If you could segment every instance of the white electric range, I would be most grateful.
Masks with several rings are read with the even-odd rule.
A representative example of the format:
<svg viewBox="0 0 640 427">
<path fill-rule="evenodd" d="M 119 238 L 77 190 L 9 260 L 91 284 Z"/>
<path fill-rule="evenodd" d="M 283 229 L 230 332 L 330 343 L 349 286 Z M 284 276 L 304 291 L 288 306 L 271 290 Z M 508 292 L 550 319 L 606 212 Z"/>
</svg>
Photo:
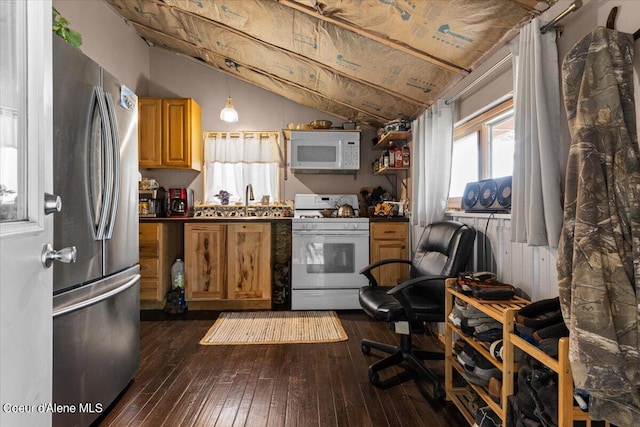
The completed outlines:
<svg viewBox="0 0 640 427">
<path fill-rule="evenodd" d="M 369 219 L 357 216 L 359 212 L 358 198 L 356 194 L 297 194 L 294 201 L 294 217 L 292 221 L 292 310 L 332 310 L 359 309 L 358 289 L 368 284 L 367 279 L 358 272 L 369 264 Z M 351 205 L 356 216 L 347 218 L 337 217 L 338 207 L 345 204 Z M 319 212 L 324 209 L 330 209 L 334 214 L 330 217 L 323 217 Z"/>
</svg>

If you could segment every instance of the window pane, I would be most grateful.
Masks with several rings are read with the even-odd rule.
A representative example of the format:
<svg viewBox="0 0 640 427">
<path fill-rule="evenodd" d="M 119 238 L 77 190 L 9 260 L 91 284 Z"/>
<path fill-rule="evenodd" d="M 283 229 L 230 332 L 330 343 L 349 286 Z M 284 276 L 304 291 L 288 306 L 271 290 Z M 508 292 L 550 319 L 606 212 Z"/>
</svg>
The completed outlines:
<svg viewBox="0 0 640 427">
<path fill-rule="evenodd" d="M 478 133 L 476 132 L 454 141 L 453 145 L 452 164 L 451 182 L 449 192 L 449 197 L 462 197 L 467 183 L 477 181 L 479 176 L 478 165 Z"/>
<path fill-rule="evenodd" d="M 255 200 L 249 203 L 257 203 L 261 200 L 263 196 L 269 196 L 270 202 L 278 201 L 278 196 L 277 192 L 278 184 L 278 163 L 231 163 L 209 162 L 206 165 L 206 178 L 205 203 L 220 204 L 221 200 L 217 196 L 221 190 L 227 191 L 230 195 L 229 200 L 231 204 L 238 203 L 245 203 L 246 188 L 248 184 L 252 185 Z"/>
<path fill-rule="evenodd" d="M 25 130 L 26 98 L 26 76 L 24 71 L 26 63 L 26 46 L 24 37 L 17 36 L 25 27 L 24 18 L 26 14 L 18 9 L 24 6 L 19 2 L 9 2 L 1 1 L 0 6 L 0 70 L 0 222 L 26 220 L 26 167 L 24 163 L 26 150 Z"/>
<path fill-rule="evenodd" d="M 502 118 L 489 126 L 491 158 L 491 177 L 496 178 L 506 176 L 511 176 L 513 172 L 514 144 L 514 125 L 515 121 L 512 111 L 507 117 Z"/>
</svg>

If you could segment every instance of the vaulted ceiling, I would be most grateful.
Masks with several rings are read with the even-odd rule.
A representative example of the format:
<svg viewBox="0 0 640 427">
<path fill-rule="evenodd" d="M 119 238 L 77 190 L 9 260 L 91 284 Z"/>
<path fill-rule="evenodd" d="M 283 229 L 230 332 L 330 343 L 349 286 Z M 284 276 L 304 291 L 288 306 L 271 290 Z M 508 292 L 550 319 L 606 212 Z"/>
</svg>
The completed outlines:
<svg viewBox="0 0 640 427">
<path fill-rule="evenodd" d="M 287 98 L 297 103 L 366 125 L 375 127 L 399 117 L 412 119 L 478 66 L 521 27 L 558 0 L 212 0 L 105 0 L 133 26 L 138 34 L 150 44 L 195 58 L 215 69 L 224 71 L 239 79 Z"/>
</svg>

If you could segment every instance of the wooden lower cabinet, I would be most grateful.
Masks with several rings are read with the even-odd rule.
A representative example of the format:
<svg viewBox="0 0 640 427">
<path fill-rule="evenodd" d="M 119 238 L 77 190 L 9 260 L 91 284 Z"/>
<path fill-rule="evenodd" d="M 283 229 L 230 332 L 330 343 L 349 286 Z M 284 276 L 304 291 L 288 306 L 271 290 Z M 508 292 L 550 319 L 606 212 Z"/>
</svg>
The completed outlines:
<svg viewBox="0 0 640 427">
<path fill-rule="evenodd" d="M 187 300 L 204 300 L 227 299 L 226 272 L 226 225 L 212 224 L 185 224 L 185 252 L 186 256 L 185 265 L 186 280 L 185 291 Z"/>
<path fill-rule="evenodd" d="M 271 309 L 272 264 L 271 259 L 271 224 L 246 223 L 208 224 L 186 223 L 185 228 L 185 240 L 186 294 L 190 309 Z"/>
<path fill-rule="evenodd" d="M 408 230 L 408 222 L 370 222 L 370 263 L 387 259 L 409 259 Z M 392 286 L 397 284 L 398 279 L 409 277 L 409 266 L 405 264 L 396 264 L 398 263 L 383 266 L 374 270 L 373 273 L 379 285 L 388 286 Z"/>
<path fill-rule="evenodd" d="M 176 258 L 183 258 L 183 226 L 179 223 L 139 223 L 139 259 L 141 279 L 140 288 L 140 296 L 142 308 L 162 308 L 167 292 L 171 287 L 171 267 Z"/>
</svg>

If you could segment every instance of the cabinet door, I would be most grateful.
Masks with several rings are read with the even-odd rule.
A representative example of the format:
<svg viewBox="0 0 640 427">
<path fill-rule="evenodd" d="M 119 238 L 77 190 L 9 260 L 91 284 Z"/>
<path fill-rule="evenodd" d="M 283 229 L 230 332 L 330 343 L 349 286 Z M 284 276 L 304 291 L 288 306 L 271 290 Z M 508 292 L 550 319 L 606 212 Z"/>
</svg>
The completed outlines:
<svg viewBox="0 0 640 427">
<path fill-rule="evenodd" d="M 160 98 L 139 98 L 139 105 L 138 135 L 139 147 L 139 167 L 144 168 L 162 167 L 162 103 Z"/>
<path fill-rule="evenodd" d="M 406 223 L 371 223 L 370 259 L 371 263 L 381 260 L 396 258 L 404 259 L 408 259 L 409 255 L 407 240 L 408 232 Z M 391 286 L 396 285 L 398 279 L 409 277 L 409 268 L 407 264 L 389 264 L 374 270 L 374 276 L 380 285 Z"/>
<path fill-rule="evenodd" d="M 269 224 L 229 224 L 227 229 L 228 235 L 228 271 L 229 275 L 228 284 L 229 299 L 271 299 L 271 229 Z"/>
<path fill-rule="evenodd" d="M 164 99 L 162 103 L 163 111 L 163 138 L 165 142 L 163 149 L 163 163 L 165 167 L 182 168 L 190 168 L 191 150 L 190 107 L 190 99 Z"/>
<path fill-rule="evenodd" d="M 185 258 L 186 279 L 185 290 L 187 300 L 210 300 L 227 298 L 226 290 L 225 257 L 226 226 L 217 224 L 189 224 L 185 225 Z"/>
</svg>

